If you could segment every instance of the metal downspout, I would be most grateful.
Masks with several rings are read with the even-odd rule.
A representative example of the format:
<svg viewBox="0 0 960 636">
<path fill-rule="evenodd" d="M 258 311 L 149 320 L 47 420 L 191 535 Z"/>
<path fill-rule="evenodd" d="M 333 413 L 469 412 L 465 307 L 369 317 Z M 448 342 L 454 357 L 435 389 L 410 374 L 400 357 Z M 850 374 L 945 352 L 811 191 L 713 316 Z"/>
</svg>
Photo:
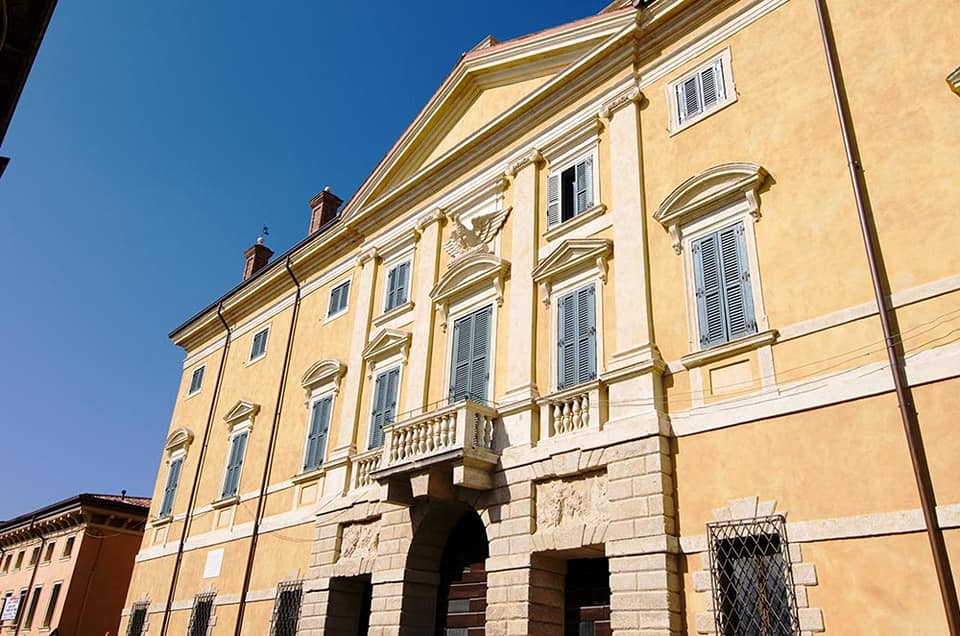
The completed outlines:
<svg viewBox="0 0 960 636">
<path fill-rule="evenodd" d="M 206 423 L 196 470 L 178 547 L 177 553 L 159 635 L 164 636 L 167 632 L 175 591 L 182 562 L 185 542 L 192 514 L 199 488 L 199 482 L 203 466 L 213 419 L 218 402 L 223 378 L 223 373 L 231 342 L 232 331 L 222 314 L 222 302 L 217 307 L 217 315 L 224 327 L 226 332 L 224 348 L 218 370 L 217 378 Z"/>
<path fill-rule="evenodd" d="M 944 608 L 951 636 L 960 636 L 960 614 L 955 585 L 943 536 L 936 514 L 936 502 L 920 429 L 903 363 L 897 349 L 901 341 L 899 330 L 893 327 L 891 318 L 892 308 L 884 289 L 886 274 L 882 270 L 882 252 L 875 235 L 875 225 L 862 165 L 839 61 L 836 50 L 836 43 L 825 0 L 815 0 L 826 57 L 852 185 L 858 211 L 859 221 L 892 376 L 920 499 Z"/>
<path fill-rule="evenodd" d="M 290 257 L 286 258 L 285 267 L 296 288 L 296 293 L 282 368 L 276 403 L 267 449 L 267 454 L 264 467 L 253 525 L 251 539 L 239 601 L 237 619 L 234 634 L 240 636 L 244 617 L 246 598 L 248 594 L 258 540 L 260 524 L 263 516 L 265 500 L 272 464 L 275 442 L 282 411 L 283 399 L 293 345 L 301 297 L 301 287 L 290 266 Z"/>
</svg>

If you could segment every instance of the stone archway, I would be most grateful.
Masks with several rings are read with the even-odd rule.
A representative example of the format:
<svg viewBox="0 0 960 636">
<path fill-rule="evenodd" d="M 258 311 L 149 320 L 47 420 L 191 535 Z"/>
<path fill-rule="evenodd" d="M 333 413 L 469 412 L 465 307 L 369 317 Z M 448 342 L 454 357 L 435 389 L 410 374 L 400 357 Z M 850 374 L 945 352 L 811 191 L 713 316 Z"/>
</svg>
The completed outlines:
<svg viewBox="0 0 960 636">
<path fill-rule="evenodd" d="M 422 504 L 422 509 L 414 511 L 415 516 L 423 515 L 416 527 L 406 559 L 400 627 L 400 635 L 421 636 L 432 634 L 440 636 L 451 633 L 479 636 L 484 634 L 484 618 L 486 602 L 486 579 L 484 563 L 489 554 L 486 530 L 477 512 L 465 504 L 457 502 L 431 502 Z"/>
</svg>

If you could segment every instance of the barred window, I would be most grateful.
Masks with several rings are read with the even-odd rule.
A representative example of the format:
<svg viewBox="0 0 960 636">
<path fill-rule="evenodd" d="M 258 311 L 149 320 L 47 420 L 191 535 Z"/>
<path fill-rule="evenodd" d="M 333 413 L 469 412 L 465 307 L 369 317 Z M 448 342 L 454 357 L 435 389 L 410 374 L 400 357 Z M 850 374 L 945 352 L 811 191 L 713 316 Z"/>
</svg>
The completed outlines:
<svg viewBox="0 0 960 636">
<path fill-rule="evenodd" d="M 784 516 L 777 515 L 756 519 L 708 524 L 710 558 L 714 598 L 714 611 L 718 634 L 725 636 L 795 636 L 799 634 L 795 595 L 788 554 Z"/>
<path fill-rule="evenodd" d="M 295 636 L 299 619 L 302 596 L 302 580 L 279 583 L 271 623 L 271 636 Z"/>
<path fill-rule="evenodd" d="M 149 605 L 148 601 L 134 603 L 132 607 L 127 629 L 126 636 L 142 636 L 146 622 L 147 613 Z"/>
<path fill-rule="evenodd" d="M 188 636 L 206 636 L 213 613 L 213 606 L 216 593 L 212 592 L 210 593 L 198 594 L 195 598 L 190 618 L 188 630 Z"/>
</svg>

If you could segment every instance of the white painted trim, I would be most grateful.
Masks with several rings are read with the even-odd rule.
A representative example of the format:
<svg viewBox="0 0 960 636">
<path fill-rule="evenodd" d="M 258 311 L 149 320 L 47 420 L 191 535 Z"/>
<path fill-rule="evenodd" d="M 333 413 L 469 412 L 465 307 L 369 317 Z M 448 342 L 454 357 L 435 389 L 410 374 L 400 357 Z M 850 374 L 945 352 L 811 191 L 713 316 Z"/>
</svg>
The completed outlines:
<svg viewBox="0 0 960 636">
<path fill-rule="evenodd" d="M 207 346 L 199 350 L 192 354 L 185 357 L 182 363 L 182 368 L 185 370 L 192 366 L 198 361 L 214 353 L 220 349 L 223 348 L 226 342 L 226 336 L 223 336 Z"/>
<path fill-rule="evenodd" d="M 348 312 L 350 307 L 349 295 L 353 292 L 352 276 L 329 286 L 327 298 L 327 309 L 324 313 L 322 324 L 326 324 Z M 329 313 L 330 309 L 330 304 L 332 300 L 333 291 L 344 285 L 347 285 L 347 301 L 343 308 L 335 313 Z"/>
<path fill-rule="evenodd" d="M 273 323 L 266 323 L 268 324 L 264 327 L 255 331 L 251 339 L 250 351 L 249 351 L 247 360 L 244 366 L 249 366 L 266 357 L 268 351 L 270 339 L 270 331 Z M 253 348 L 256 341 L 257 336 L 265 332 L 266 332 L 263 351 L 261 354 L 254 356 Z"/>
<path fill-rule="evenodd" d="M 737 101 L 737 95 L 732 72 L 731 48 L 727 46 L 717 54 L 690 70 L 680 77 L 666 84 L 665 91 L 669 111 L 667 128 L 668 133 L 672 136 L 692 126 L 731 105 Z M 678 86 L 717 62 L 721 61 L 724 95 L 723 100 L 698 114 L 683 121 L 679 122 L 679 111 L 678 96 L 676 90 Z"/>
<path fill-rule="evenodd" d="M 190 381 L 188 385 L 186 395 L 184 399 L 187 399 L 201 393 L 206 374 L 205 372 L 206 366 L 207 366 L 205 361 L 190 372 Z M 195 390 L 190 391 L 193 384 L 193 379 L 199 371 L 203 373 L 200 382 L 200 386 Z"/>
</svg>

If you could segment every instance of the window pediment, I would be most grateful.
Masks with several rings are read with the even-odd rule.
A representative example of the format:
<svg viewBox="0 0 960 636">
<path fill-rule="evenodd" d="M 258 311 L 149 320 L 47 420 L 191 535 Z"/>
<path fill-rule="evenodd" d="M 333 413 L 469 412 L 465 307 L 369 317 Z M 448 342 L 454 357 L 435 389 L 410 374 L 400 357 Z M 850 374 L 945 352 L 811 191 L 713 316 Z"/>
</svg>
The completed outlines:
<svg viewBox="0 0 960 636">
<path fill-rule="evenodd" d="M 184 428 L 178 428 L 170 433 L 165 442 L 165 451 L 172 452 L 181 449 L 185 451 L 188 449 L 194 439 L 194 435 L 190 429 Z"/>
<path fill-rule="evenodd" d="M 458 259 L 443 275 L 429 294 L 441 316 L 441 328 L 446 331 L 448 310 L 452 301 L 470 294 L 480 287 L 492 287 L 495 292 L 495 299 L 498 306 L 502 306 L 504 280 L 510 269 L 510 263 L 491 253 L 474 253 Z"/>
<path fill-rule="evenodd" d="M 670 232 L 674 249 L 679 254 L 681 250 L 681 227 L 717 209 L 734 203 L 743 202 L 747 205 L 750 213 L 755 219 L 759 218 L 758 192 L 767 179 L 768 173 L 760 165 L 744 162 L 731 162 L 712 167 L 686 180 L 665 198 L 652 217 L 658 221 Z"/>
<path fill-rule="evenodd" d="M 334 394 L 338 394 L 341 381 L 346 371 L 346 365 L 340 361 L 335 359 L 324 359 L 316 362 L 305 372 L 301 379 L 301 384 L 307 393 L 308 399 L 313 390 L 323 385 L 332 384 Z"/>
<path fill-rule="evenodd" d="M 533 279 L 539 286 L 543 303 L 549 306 L 552 285 L 555 280 L 576 271 L 592 267 L 596 268 L 598 277 L 605 284 L 607 279 L 607 261 L 612 254 L 613 244 L 610 239 L 590 238 L 568 239 L 564 241 L 544 259 L 540 263 L 532 272 Z"/>
<path fill-rule="evenodd" d="M 230 425 L 231 429 L 244 422 L 249 421 L 252 426 L 253 421 L 260 409 L 260 405 L 248 401 L 240 400 L 230 409 L 224 417 L 224 420 Z"/>
<path fill-rule="evenodd" d="M 367 365 L 367 377 L 371 379 L 378 362 L 391 357 L 399 357 L 404 365 L 409 351 L 411 333 L 392 329 L 382 329 L 368 344 L 362 352 L 362 356 Z"/>
</svg>

